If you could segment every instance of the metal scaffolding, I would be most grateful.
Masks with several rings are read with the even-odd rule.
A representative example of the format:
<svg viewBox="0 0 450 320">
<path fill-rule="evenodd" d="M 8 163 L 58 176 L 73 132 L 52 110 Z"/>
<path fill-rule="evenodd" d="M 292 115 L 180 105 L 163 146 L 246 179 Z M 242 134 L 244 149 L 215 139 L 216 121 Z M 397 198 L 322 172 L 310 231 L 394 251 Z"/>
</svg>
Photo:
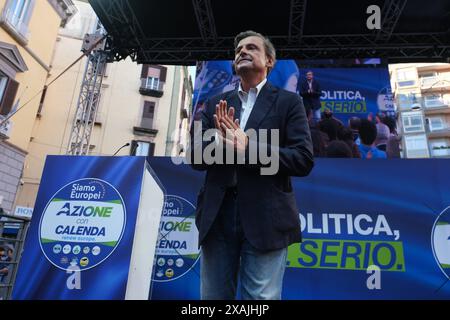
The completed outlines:
<svg viewBox="0 0 450 320">
<path fill-rule="evenodd" d="M 303 35 L 304 21 L 306 12 L 307 0 L 291 0 L 290 5 L 290 15 L 289 24 L 288 39 L 291 41 L 295 41 L 300 42 Z"/>
<path fill-rule="evenodd" d="M 211 7 L 211 0 L 192 0 L 193 5 L 199 29 L 202 39 L 206 42 L 213 42 L 217 38 L 217 34 L 213 15 Z"/>
<path fill-rule="evenodd" d="M 0 300 L 11 300 L 14 286 L 18 270 L 19 263 L 21 258 L 28 229 L 30 225 L 30 218 L 19 217 L 6 214 L 0 209 L 0 246 L 4 247 L 6 251 L 9 248 L 13 250 L 13 254 L 10 260 L 2 262 L 7 265 L 8 273 L 3 275 L 3 279 L 0 282 Z M 16 233 L 14 237 L 6 236 L 4 231 L 7 228 L 16 230 Z"/>
<path fill-rule="evenodd" d="M 381 14 L 382 19 L 381 25 L 381 29 L 377 31 L 376 41 L 388 41 L 390 38 L 405 7 L 408 0 L 389 0 L 384 3 Z"/>
<path fill-rule="evenodd" d="M 374 57 L 388 59 L 389 63 L 429 61 L 449 62 L 450 53 L 450 32 L 443 26 L 442 31 L 398 33 L 394 32 L 407 5 L 408 0 L 385 0 L 382 10 L 382 29 L 378 31 L 364 33 L 332 34 L 321 34 L 311 35 L 304 32 L 305 15 L 307 14 L 307 0 L 290 0 L 289 24 L 286 35 L 269 36 L 277 49 L 277 56 L 281 59 L 332 59 L 365 58 Z M 192 0 L 193 10 L 196 16 L 199 33 L 199 37 L 167 37 L 163 38 L 149 37 L 145 29 L 145 21 L 138 18 L 134 6 L 135 2 L 124 0 L 110 0 L 106 1 L 92 0 L 93 5 L 105 24 L 112 39 L 112 49 L 108 59 L 118 61 L 130 56 L 132 60 L 143 63 L 190 65 L 195 65 L 197 61 L 230 59 L 234 58 L 233 45 L 233 38 L 218 34 L 219 27 L 213 16 L 213 3 L 209 0 Z"/>
<path fill-rule="evenodd" d="M 86 35 L 84 41 L 83 50 L 87 55 L 87 60 L 80 91 L 70 136 L 67 148 L 67 154 L 74 155 L 85 155 L 89 153 L 91 136 L 93 129 L 101 96 L 101 92 L 103 76 L 109 54 L 106 49 L 106 39 L 105 32 L 100 23 L 98 23 L 95 34 L 90 35 Z"/>
</svg>

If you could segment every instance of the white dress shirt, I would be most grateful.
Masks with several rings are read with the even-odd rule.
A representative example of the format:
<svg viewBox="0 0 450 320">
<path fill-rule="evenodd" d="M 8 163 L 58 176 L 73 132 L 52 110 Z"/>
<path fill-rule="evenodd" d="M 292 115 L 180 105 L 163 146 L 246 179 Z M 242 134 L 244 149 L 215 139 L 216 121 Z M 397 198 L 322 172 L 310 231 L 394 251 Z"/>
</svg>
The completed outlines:
<svg viewBox="0 0 450 320">
<path fill-rule="evenodd" d="M 266 78 L 255 87 L 257 88 L 250 88 L 248 93 L 243 90 L 241 84 L 239 84 L 238 93 L 239 98 L 241 101 L 242 107 L 241 105 L 241 110 L 239 122 L 239 125 L 242 130 L 244 130 L 253 108 L 256 101 L 257 97 L 261 91 L 262 87 L 266 84 L 268 78 Z M 219 137 L 217 131 L 215 134 L 215 141 L 217 145 L 219 142 Z M 236 111 L 236 106 L 233 106 L 235 109 Z"/>
<path fill-rule="evenodd" d="M 249 118 L 257 98 L 263 87 L 266 84 L 267 80 L 266 78 L 255 87 L 257 88 L 250 88 L 248 93 L 243 90 L 241 84 L 239 84 L 238 95 L 241 101 L 242 105 L 239 124 L 243 131 Z"/>
</svg>

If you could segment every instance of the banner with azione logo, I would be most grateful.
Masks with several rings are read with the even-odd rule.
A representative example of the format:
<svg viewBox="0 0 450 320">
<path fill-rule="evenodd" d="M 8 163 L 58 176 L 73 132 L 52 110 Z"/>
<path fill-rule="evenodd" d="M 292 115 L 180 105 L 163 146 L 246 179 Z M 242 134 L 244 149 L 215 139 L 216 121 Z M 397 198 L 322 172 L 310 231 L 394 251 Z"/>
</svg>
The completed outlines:
<svg viewBox="0 0 450 320">
<path fill-rule="evenodd" d="M 367 161 L 355 159 L 317 159 L 312 173 L 306 178 L 293 178 L 293 187 L 297 200 L 302 228 L 303 242 L 289 247 L 282 299 L 450 299 L 450 173 L 448 160 L 415 160 Z M 195 171 L 187 165 L 174 165 L 170 158 L 150 158 L 149 162 L 170 196 L 166 202 L 161 231 L 164 235 L 158 245 L 159 258 L 154 268 L 154 281 L 151 299 L 199 299 L 201 253 L 197 248 L 197 232 L 192 216 L 198 191 L 203 183 L 204 172 Z"/>
<path fill-rule="evenodd" d="M 76 157 L 48 156 L 46 162 L 33 214 L 31 225 L 29 229 L 13 293 L 13 299 L 124 299 L 126 288 L 142 182 L 146 161 L 144 157 Z"/>
</svg>

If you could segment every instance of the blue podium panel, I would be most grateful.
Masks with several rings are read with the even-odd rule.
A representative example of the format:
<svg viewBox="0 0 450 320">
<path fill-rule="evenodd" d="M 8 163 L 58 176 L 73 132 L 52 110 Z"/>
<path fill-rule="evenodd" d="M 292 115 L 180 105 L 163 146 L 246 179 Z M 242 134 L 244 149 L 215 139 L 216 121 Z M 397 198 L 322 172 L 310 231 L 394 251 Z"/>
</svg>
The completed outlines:
<svg viewBox="0 0 450 320">
<path fill-rule="evenodd" d="M 309 177 L 292 179 L 302 225 L 303 243 L 290 246 L 288 254 L 286 274 L 284 280 L 283 299 L 450 299 L 450 161 L 445 159 L 439 160 L 395 160 L 317 159 L 315 167 Z M 193 171 L 188 165 L 174 165 L 170 158 L 151 158 L 149 162 L 169 195 L 182 198 L 196 206 L 196 197 L 205 173 Z M 196 259 L 189 271 L 170 279 L 161 275 L 162 280 L 153 284 L 152 299 L 199 299 L 199 264 Z M 161 260 L 161 265 L 155 266 L 154 274 L 167 269 L 167 262 Z M 378 273 L 370 268 L 379 268 Z M 196 230 L 190 231 L 196 235 Z"/>
<path fill-rule="evenodd" d="M 27 237 L 13 293 L 13 299 L 124 299 L 125 296 L 137 216 L 146 161 L 144 157 L 94 157 L 48 156 L 45 166 L 34 210 L 31 224 Z"/>
</svg>

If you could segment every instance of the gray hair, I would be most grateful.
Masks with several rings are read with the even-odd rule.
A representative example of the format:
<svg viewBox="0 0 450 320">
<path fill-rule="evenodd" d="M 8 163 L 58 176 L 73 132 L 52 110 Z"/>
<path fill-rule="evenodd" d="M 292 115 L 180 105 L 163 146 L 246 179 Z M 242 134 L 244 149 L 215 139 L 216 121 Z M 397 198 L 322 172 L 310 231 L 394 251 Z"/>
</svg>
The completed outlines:
<svg viewBox="0 0 450 320">
<path fill-rule="evenodd" d="M 247 31 L 242 32 L 237 35 L 234 40 L 234 48 L 236 48 L 241 40 L 242 40 L 248 37 L 255 36 L 261 38 L 263 41 L 266 55 L 272 58 L 274 63 L 276 62 L 276 51 L 274 46 L 268 37 L 265 36 L 257 32 L 251 30 L 247 30 Z M 270 68 L 268 71 L 270 72 Z"/>
</svg>

